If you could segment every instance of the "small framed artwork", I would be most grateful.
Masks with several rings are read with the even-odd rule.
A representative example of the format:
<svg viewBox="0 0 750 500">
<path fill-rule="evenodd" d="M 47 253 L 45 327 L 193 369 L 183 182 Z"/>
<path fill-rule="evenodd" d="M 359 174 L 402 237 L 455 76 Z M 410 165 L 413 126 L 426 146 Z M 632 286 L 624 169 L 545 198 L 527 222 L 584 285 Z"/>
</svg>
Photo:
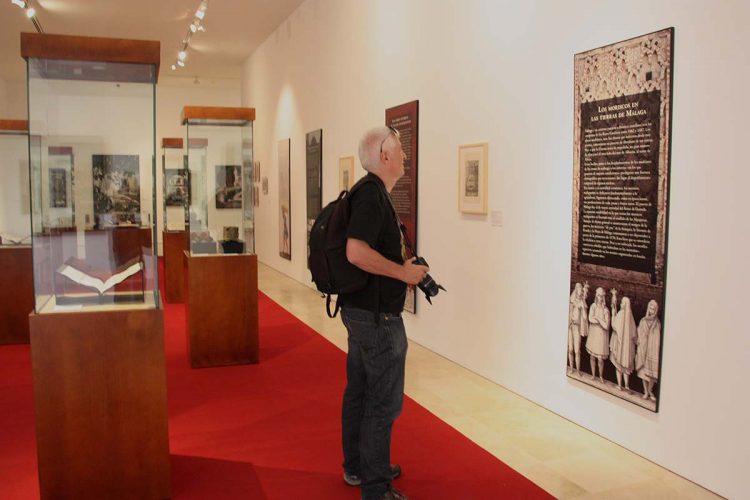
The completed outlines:
<svg viewBox="0 0 750 500">
<path fill-rule="evenodd" d="M 459 146 L 459 199 L 458 204 L 460 212 L 474 214 L 487 214 L 488 210 L 488 143 L 479 143 Z"/>
<path fill-rule="evenodd" d="M 216 206 L 217 209 L 238 209 L 242 207 L 242 195 L 241 172 L 242 170 L 240 165 L 215 165 L 216 173 L 215 194 Z"/>
<path fill-rule="evenodd" d="M 350 189 L 355 181 L 354 177 L 355 173 L 355 160 L 353 156 L 346 157 L 339 158 L 339 192 Z"/>
<path fill-rule="evenodd" d="M 265 195 L 269 194 L 268 193 L 268 177 L 263 177 L 262 180 L 262 193 Z"/>
</svg>

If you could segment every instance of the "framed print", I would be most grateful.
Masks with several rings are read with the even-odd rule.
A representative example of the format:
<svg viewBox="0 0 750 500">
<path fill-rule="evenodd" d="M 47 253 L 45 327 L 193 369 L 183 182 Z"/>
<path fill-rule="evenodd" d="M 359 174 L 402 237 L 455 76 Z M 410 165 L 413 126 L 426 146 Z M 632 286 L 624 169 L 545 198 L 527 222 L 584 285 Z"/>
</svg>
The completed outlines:
<svg viewBox="0 0 750 500">
<path fill-rule="evenodd" d="M 669 191 L 674 29 L 669 28 L 577 54 L 574 58 L 574 131 L 571 271 L 569 289 L 569 314 L 567 332 L 567 377 L 657 413 L 660 399 L 667 250 L 668 196 Z"/>
<path fill-rule="evenodd" d="M 355 176 L 355 159 L 352 155 L 347 157 L 341 157 L 339 160 L 339 193 L 345 190 L 349 190 L 356 181 Z"/>
<path fill-rule="evenodd" d="M 242 187 L 241 183 L 242 177 L 242 169 L 240 165 L 215 165 L 216 178 L 215 189 L 215 201 L 217 209 L 238 209 L 242 208 Z"/>
<path fill-rule="evenodd" d="M 188 170 L 184 169 L 164 169 L 165 196 L 165 202 L 166 206 L 184 206 L 188 200 Z"/>
<path fill-rule="evenodd" d="M 67 171 L 61 168 L 49 168 L 49 196 L 50 208 L 64 208 L 68 206 Z"/>
<path fill-rule="evenodd" d="M 479 143 L 459 146 L 459 185 L 458 206 L 460 212 L 474 214 L 487 214 L 488 199 L 488 143 Z"/>
<path fill-rule="evenodd" d="M 312 227 L 316 218 L 322 209 L 322 129 L 320 129 L 306 133 L 306 188 L 307 240 L 307 251 L 309 255 L 309 240 Z"/>
<path fill-rule="evenodd" d="M 93 196 L 94 214 L 103 225 L 133 224 L 140 223 L 140 180 L 139 155 L 113 155 L 93 154 L 92 159 Z"/>
<path fill-rule="evenodd" d="M 279 254 L 283 259 L 291 260 L 292 256 L 291 251 L 291 207 L 290 184 L 290 139 L 285 139 L 278 142 L 278 159 L 279 191 Z"/>
</svg>

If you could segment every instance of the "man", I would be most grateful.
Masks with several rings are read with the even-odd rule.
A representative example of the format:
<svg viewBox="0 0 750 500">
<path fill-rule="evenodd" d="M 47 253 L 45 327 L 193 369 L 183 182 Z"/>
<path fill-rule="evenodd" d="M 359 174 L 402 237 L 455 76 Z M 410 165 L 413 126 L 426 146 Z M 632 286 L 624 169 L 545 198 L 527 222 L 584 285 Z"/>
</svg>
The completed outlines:
<svg viewBox="0 0 750 500">
<path fill-rule="evenodd" d="M 603 374 L 604 362 L 609 356 L 609 346 L 610 312 L 606 305 L 605 292 L 603 288 L 600 287 L 595 290 L 595 300 L 588 312 L 589 332 L 585 347 L 590 356 L 591 380 L 595 378 L 597 365 L 599 370 L 599 379 L 602 384 L 604 383 Z"/>
<path fill-rule="evenodd" d="M 588 318 L 584 296 L 584 288 L 580 283 L 576 283 L 569 301 L 569 319 L 568 342 L 568 356 L 571 374 L 575 370 L 576 374 L 580 375 L 581 353 L 580 354 L 581 338 L 587 336 L 588 332 Z"/>
<path fill-rule="evenodd" d="M 635 367 L 637 372 L 638 377 L 642 379 L 644 391 L 642 398 L 657 401 L 653 390 L 655 385 L 658 381 L 659 361 L 659 355 L 661 336 L 661 324 L 657 315 L 658 309 L 658 303 L 654 300 L 650 300 L 647 307 L 647 312 L 638 325 L 637 332 L 637 347 Z"/>
<path fill-rule="evenodd" d="M 628 297 L 623 297 L 620 303 L 620 310 L 616 313 L 612 319 L 612 335 L 610 339 L 610 360 L 615 367 L 618 387 L 618 390 L 623 390 L 622 384 L 624 380 L 624 389 L 629 393 L 629 378 L 634 368 L 637 337 L 637 332 L 635 322 Z"/>
<path fill-rule="evenodd" d="M 414 264 L 413 259 L 405 260 L 405 252 L 397 219 L 389 194 L 404 171 L 405 156 L 396 129 L 380 126 L 365 133 L 359 143 L 359 159 L 372 180 L 359 187 L 350 200 L 350 220 L 348 228 L 346 254 L 349 261 L 369 274 L 366 288 L 340 297 L 342 320 L 348 331 L 347 384 L 343 398 L 342 429 L 344 480 L 349 486 L 361 485 L 362 499 L 407 499 L 403 494 L 392 488 L 391 481 L 401 473 L 400 466 L 390 464 L 391 426 L 402 410 L 407 339 L 401 315 L 407 286 L 419 283 L 429 271 L 428 267 Z"/>
</svg>

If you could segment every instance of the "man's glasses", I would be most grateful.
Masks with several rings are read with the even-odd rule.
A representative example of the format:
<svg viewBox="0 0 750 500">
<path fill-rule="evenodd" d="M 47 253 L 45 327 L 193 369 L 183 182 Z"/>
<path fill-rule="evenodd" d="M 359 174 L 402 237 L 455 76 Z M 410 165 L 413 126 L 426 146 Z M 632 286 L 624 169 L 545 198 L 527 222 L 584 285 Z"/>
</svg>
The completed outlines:
<svg viewBox="0 0 750 500">
<path fill-rule="evenodd" d="M 400 137 L 398 130 L 391 126 L 386 127 L 398 138 Z M 382 141 L 380 147 L 380 152 L 382 155 L 384 142 L 390 137 L 389 133 Z"/>
</svg>

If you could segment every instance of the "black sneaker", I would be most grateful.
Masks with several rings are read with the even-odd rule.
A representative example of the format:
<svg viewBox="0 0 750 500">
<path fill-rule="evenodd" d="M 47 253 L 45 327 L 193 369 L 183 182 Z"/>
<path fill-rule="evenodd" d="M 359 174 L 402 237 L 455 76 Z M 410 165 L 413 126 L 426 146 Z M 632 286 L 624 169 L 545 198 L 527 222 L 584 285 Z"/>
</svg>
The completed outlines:
<svg viewBox="0 0 750 500">
<path fill-rule="evenodd" d="M 386 492 L 382 498 L 382 500 L 409 500 L 409 499 L 406 495 L 399 491 L 395 489 L 391 489 L 390 491 Z"/>
<path fill-rule="evenodd" d="M 345 483 L 350 486 L 361 486 L 361 479 L 358 475 L 354 474 L 350 474 L 345 471 L 343 477 Z M 401 474 L 401 469 L 400 465 L 396 464 L 391 464 L 391 469 L 392 479 L 398 478 Z"/>
</svg>

